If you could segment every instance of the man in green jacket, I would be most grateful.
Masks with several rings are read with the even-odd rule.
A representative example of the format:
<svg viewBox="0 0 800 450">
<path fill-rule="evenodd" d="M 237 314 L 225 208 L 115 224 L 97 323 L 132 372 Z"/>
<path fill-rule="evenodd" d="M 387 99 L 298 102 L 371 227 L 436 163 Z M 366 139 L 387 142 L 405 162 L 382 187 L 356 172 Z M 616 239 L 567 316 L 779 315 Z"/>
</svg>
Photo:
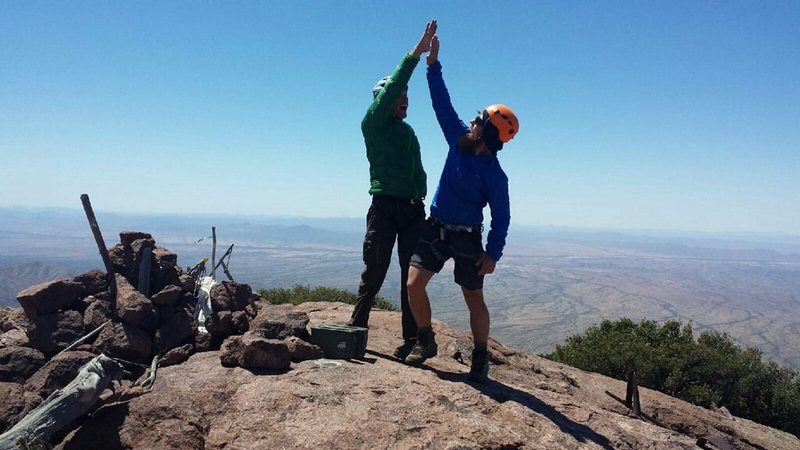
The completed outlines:
<svg viewBox="0 0 800 450">
<path fill-rule="evenodd" d="M 370 166 L 370 191 L 372 203 L 367 214 L 367 228 L 363 246 L 363 260 L 366 266 L 361 275 L 357 301 L 348 324 L 367 328 L 369 316 L 374 300 L 381 287 L 390 264 L 394 243 L 397 239 L 401 278 L 402 334 L 404 341 L 395 351 L 394 356 L 404 360 L 416 342 L 417 327 L 408 303 L 407 287 L 408 267 L 425 217 L 424 200 L 427 191 L 426 175 L 421 162 L 419 143 L 412 127 L 402 120 L 407 116 L 408 101 L 407 92 L 408 81 L 422 54 L 429 50 L 431 37 L 435 34 L 437 25 L 435 20 L 428 23 L 422 36 L 411 52 L 405 55 L 391 76 L 381 79 L 373 90 L 373 100 L 361 124 Z"/>
</svg>

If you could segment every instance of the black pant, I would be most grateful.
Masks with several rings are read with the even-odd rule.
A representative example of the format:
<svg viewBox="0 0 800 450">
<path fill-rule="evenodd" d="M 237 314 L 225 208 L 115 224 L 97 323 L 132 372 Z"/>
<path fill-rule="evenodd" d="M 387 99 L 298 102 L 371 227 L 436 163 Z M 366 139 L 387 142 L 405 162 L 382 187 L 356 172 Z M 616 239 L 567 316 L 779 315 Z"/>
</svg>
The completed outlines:
<svg viewBox="0 0 800 450">
<path fill-rule="evenodd" d="M 404 339 L 416 338 L 417 327 L 408 303 L 407 285 L 409 263 L 425 218 L 424 204 L 420 201 L 412 201 L 408 199 L 381 195 L 373 195 L 372 204 L 367 214 L 367 229 L 363 246 L 363 260 L 366 266 L 361 275 L 357 301 L 350 320 L 351 325 L 366 327 L 374 300 L 382 285 L 389 267 L 395 239 L 398 243 L 398 254 L 401 276 L 401 292 L 402 334 Z"/>
</svg>

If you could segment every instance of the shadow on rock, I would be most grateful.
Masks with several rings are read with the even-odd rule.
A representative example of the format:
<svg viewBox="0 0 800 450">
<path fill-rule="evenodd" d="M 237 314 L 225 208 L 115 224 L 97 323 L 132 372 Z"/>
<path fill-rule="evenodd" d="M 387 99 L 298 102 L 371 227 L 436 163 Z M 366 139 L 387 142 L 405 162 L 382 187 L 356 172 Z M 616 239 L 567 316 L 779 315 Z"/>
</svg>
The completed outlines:
<svg viewBox="0 0 800 450">
<path fill-rule="evenodd" d="M 442 371 L 423 364 L 420 368 L 434 372 L 441 380 L 468 384 L 499 403 L 504 403 L 508 401 L 513 401 L 533 411 L 546 417 L 559 427 L 563 433 L 573 436 L 577 441 L 584 443 L 591 441 L 606 449 L 612 449 L 607 438 L 584 425 L 574 422 L 551 406 L 538 399 L 529 393 L 506 385 L 498 381 L 490 379 L 484 384 L 468 381 L 466 373 L 455 373 Z"/>
<path fill-rule="evenodd" d="M 99 448 L 111 450 L 122 449 L 127 448 L 121 442 L 119 433 L 121 429 L 129 410 L 128 402 L 124 402 L 102 407 L 93 413 L 92 417 L 76 430 L 72 436 L 68 436 L 63 445 L 63 450 L 80 450 L 92 448 Z"/>
</svg>

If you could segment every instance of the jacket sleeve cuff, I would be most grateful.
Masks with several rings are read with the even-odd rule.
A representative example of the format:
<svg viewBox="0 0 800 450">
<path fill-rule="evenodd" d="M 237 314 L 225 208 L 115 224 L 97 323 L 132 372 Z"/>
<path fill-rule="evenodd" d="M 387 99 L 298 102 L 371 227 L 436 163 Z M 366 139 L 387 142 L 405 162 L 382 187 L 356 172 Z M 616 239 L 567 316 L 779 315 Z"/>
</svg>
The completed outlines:
<svg viewBox="0 0 800 450">
<path fill-rule="evenodd" d="M 488 248 L 487 248 L 486 252 L 488 256 L 492 258 L 495 262 L 499 262 L 499 261 L 502 256 L 502 251 L 497 251 L 496 249 Z"/>
</svg>

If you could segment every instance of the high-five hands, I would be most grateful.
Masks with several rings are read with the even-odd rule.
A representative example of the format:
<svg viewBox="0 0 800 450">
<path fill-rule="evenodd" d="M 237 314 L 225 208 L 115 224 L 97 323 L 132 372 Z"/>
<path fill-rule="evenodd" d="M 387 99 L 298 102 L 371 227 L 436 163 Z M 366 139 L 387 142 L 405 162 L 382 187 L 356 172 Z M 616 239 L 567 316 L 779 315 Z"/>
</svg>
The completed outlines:
<svg viewBox="0 0 800 450">
<path fill-rule="evenodd" d="M 420 57 L 424 53 L 428 52 L 431 47 L 431 43 L 432 39 L 435 35 L 437 27 L 437 22 L 435 19 L 428 22 L 422 35 L 419 41 L 414 48 L 411 53 L 414 57 Z"/>
<path fill-rule="evenodd" d="M 427 58 L 427 64 L 429 65 L 433 64 L 438 60 L 439 46 L 439 39 L 437 34 L 434 34 L 431 39 L 429 48 L 429 52 Z"/>
</svg>

